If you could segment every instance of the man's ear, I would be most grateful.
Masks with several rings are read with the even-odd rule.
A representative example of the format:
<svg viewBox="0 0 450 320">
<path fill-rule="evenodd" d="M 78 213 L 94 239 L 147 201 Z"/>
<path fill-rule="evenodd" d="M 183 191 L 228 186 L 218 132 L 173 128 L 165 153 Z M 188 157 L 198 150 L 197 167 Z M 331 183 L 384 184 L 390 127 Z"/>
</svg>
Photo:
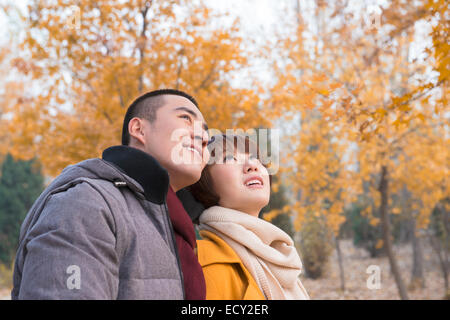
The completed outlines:
<svg viewBox="0 0 450 320">
<path fill-rule="evenodd" d="M 128 129 L 130 137 L 130 141 L 132 137 L 133 138 L 134 138 L 138 141 L 143 145 L 145 145 L 145 138 L 144 140 L 145 133 L 144 129 L 146 124 L 145 125 L 144 119 L 138 118 L 139 117 L 134 117 L 129 121 L 128 125 Z"/>
</svg>

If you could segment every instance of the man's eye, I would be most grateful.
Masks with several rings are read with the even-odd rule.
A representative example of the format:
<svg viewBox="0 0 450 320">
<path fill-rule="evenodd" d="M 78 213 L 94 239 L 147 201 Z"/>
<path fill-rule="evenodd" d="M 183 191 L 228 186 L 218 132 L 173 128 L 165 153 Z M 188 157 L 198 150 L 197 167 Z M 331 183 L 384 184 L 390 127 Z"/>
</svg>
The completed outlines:
<svg viewBox="0 0 450 320">
<path fill-rule="evenodd" d="M 188 115 L 181 115 L 180 118 L 186 119 L 190 121 L 191 121 L 191 117 Z"/>
</svg>

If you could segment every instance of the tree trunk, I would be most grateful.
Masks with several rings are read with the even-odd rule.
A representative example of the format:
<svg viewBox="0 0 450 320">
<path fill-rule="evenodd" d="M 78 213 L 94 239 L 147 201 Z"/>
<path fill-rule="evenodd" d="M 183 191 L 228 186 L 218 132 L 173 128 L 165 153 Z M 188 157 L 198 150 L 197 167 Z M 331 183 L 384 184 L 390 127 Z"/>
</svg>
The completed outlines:
<svg viewBox="0 0 450 320">
<path fill-rule="evenodd" d="M 416 236 L 416 222 L 414 218 L 415 217 L 411 217 L 410 225 L 411 239 L 413 255 L 412 273 L 411 274 L 410 287 L 415 289 L 417 285 L 421 288 L 425 288 L 425 281 L 423 269 L 423 257 L 421 245 L 420 238 Z"/>
<path fill-rule="evenodd" d="M 138 90 L 139 94 L 142 93 L 143 89 L 143 81 L 144 67 L 143 65 L 144 61 L 144 57 L 147 40 L 147 38 L 146 31 L 148 26 L 147 15 L 152 4 L 152 1 L 147 1 L 145 4 L 145 9 L 144 7 L 141 11 L 141 15 L 143 20 L 143 23 L 141 33 L 141 37 L 139 40 L 138 46 L 139 56 L 139 65 L 140 67 L 138 79 Z"/>
<path fill-rule="evenodd" d="M 429 235 L 430 244 L 438 257 L 442 274 L 444 281 L 445 291 L 447 292 L 449 291 L 448 268 L 448 260 L 443 251 L 442 248 L 441 244 L 438 238 L 434 237 L 433 235 Z"/>
<path fill-rule="evenodd" d="M 393 250 L 391 239 L 391 233 L 388 212 L 389 183 L 388 178 L 388 171 L 387 167 L 383 165 L 381 172 L 381 177 L 380 181 L 379 190 L 381 197 L 380 213 L 382 224 L 383 232 L 384 244 L 389 261 L 392 274 L 393 274 L 399 293 L 401 300 L 409 300 L 408 296 L 407 291 L 401 276 Z"/>
<path fill-rule="evenodd" d="M 340 248 L 340 245 L 338 237 L 335 237 L 335 243 L 338 260 L 340 274 L 340 278 L 341 290 L 344 291 L 345 291 L 345 279 L 343 262 L 342 255 Z"/>
</svg>

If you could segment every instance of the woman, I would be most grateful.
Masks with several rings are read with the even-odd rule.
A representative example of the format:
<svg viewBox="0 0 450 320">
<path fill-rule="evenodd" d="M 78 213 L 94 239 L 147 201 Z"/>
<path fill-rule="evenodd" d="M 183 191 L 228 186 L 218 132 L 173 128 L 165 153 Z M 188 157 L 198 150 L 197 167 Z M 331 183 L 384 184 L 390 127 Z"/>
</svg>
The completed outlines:
<svg viewBox="0 0 450 320">
<path fill-rule="evenodd" d="M 207 299 L 241 300 L 250 299 L 267 299 L 271 300 L 290 299 L 310 299 L 299 278 L 302 268 L 302 263 L 291 238 L 284 231 L 264 220 L 258 218 L 261 209 L 268 204 L 270 196 L 270 177 L 267 170 L 259 160 L 256 144 L 247 137 L 236 135 L 217 135 L 212 138 L 208 147 L 215 162 L 206 166 L 199 181 L 190 188 L 192 193 L 206 208 L 200 216 L 199 221 L 200 236 L 204 239 L 198 241 L 198 258 L 205 276 Z"/>
</svg>

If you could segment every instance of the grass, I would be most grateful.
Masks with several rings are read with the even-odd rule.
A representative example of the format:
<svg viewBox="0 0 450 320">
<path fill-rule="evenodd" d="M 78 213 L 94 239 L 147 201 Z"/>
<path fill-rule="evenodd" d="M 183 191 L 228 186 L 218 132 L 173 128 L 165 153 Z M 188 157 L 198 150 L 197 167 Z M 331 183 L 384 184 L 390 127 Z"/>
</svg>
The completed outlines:
<svg viewBox="0 0 450 320">
<path fill-rule="evenodd" d="M 7 288 L 12 288 L 13 284 L 13 274 L 14 266 L 12 262 L 10 266 L 9 266 L 2 264 L 0 264 L 0 289 Z"/>
</svg>

